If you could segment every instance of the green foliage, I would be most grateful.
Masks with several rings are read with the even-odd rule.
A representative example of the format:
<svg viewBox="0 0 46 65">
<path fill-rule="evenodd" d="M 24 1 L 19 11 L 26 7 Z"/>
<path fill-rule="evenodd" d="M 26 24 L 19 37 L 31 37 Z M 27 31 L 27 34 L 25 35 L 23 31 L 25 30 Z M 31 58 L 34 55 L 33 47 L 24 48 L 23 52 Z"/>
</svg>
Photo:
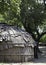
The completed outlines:
<svg viewBox="0 0 46 65">
<path fill-rule="evenodd" d="M 42 36 L 42 38 L 40 40 L 40 42 L 45 42 L 46 44 L 46 35 Z"/>
<path fill-rule="evenodd" d="M 41 34 L 39 32 L 38 26 L 40 28 L 42 25 L 44 25 L 45 22 L 45 25 L 46 25 L 45 20 L 46 19 L 46 11 L 45 11 L 45 5 L 44 5 L 44 2 L 43 3 L 39 3 L 38 0 L 37 0 L 37 3 L 36 0 L 22 0 L 20 8 L 21 8 L 20 16 L 21 15 L 21 20 L 22 20 L 22 22 L 26 30 L 30 33 L 32 34 L 33 38 L 34 38 L 38 40 L 40 39 L 39 37 L 40 37 Z M 46 26 L 45 27 L 43 26 L 42 28 L 44 29 Z M 45 31 L 46 31 L 46 30 Z M 39 38 L 39 39 L 38 38 Z"/>
<path fill-rule="evenodd" d="M 42 24 L 46 16 L 44 10 L 44 5 L 36 2 L 35 0 L 29 0 L 31 1 L 27 0 L 22 0 L 21 7 L 21 17 L 24 24 L 25 24 L 24 20 L 24 18 L 26 22 L 28 27 L 28 24 L 32 30 L 33 29 L 35 28 L 35 30 L 38 26 L 38 25 Z"/>
<path fill-rule="evenodd" d="M 2 0 L 4 1 L 1 0 L 0 3 L 0 15 L 1 19 L 0 17 L 0 22 L 4 22 L 11 25 L 16 25 L 21 26 L 20 23 L 21 23 L 20 20 L 20 6 L 19 8 L 21 1 L 22 0 Z"/>
</svg>

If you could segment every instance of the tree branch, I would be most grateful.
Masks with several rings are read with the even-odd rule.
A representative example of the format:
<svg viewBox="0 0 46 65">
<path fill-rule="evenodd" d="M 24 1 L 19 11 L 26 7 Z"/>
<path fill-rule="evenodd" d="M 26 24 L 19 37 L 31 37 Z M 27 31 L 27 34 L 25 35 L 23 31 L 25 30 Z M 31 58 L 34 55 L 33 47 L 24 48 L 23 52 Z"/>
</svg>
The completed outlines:
<svg viewBox="0 0 46 65">
<path fill-rule="evenodd" d="M 38 37 L 37 40 L 38 42 L 42 36 L 46 34 L 46 32 L 41 33 Z"/>
<path fill-rule="evenodd" d="M 40 36 L 40 39 L 44 34 L 45 36 L 46 32 L 43 32 Z"/>
</svg>

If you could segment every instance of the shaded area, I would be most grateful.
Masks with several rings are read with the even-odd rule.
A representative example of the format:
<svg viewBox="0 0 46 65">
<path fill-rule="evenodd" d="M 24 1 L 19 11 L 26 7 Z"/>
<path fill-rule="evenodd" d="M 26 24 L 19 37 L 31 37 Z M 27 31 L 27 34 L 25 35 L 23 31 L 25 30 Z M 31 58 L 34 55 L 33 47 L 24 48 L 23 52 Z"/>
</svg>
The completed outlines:
<svg viewBox="0 0 46 65">
<path fill-rule="evenodd" d="M 39 49 L 43 52 L 38 54 L 39 58 L 38 59 L 34 59 L 34 63 L 46 63 L 46 46 L 40 46 Z"/>
</svg>

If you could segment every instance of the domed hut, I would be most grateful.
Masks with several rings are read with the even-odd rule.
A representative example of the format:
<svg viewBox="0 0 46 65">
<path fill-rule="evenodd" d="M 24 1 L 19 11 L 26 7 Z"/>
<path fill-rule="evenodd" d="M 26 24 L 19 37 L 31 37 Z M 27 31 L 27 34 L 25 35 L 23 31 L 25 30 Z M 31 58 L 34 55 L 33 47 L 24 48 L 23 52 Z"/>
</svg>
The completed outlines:
<svg viewBox="0 0 46 65">
<path fill-rule="evenodd" d="M 21 29 L 14 26 L 7 25 L 3 24 L 5 25 L 0 25 L 0 61 L 11 62 L 22 62 L 32 60 L 34 57 L 34 50 L 35 42 L 30 34 L 24 30 Z"/>
</svg>

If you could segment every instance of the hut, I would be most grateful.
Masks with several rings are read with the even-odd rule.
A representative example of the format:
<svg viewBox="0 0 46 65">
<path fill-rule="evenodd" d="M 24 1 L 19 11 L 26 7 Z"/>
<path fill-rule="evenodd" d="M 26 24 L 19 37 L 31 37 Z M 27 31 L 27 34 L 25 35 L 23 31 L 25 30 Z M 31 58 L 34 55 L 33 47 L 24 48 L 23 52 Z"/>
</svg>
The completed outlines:
<svg viewBox="0 0 46 65">
<path fill-rule="evenodd" d="M 17 26 L 11 26 L 7 25 L 3 24 L 5 25 L 0 25 L 0 61 L 5 62 L 3 61 L 8 62 L 20 62 L 29 61 L 33 59 L 34 57 L 34 46 L 36 45 L 35 42 L 30 34 L 24 30 L 21 29 L 16 27 Z"/>
</svg>

